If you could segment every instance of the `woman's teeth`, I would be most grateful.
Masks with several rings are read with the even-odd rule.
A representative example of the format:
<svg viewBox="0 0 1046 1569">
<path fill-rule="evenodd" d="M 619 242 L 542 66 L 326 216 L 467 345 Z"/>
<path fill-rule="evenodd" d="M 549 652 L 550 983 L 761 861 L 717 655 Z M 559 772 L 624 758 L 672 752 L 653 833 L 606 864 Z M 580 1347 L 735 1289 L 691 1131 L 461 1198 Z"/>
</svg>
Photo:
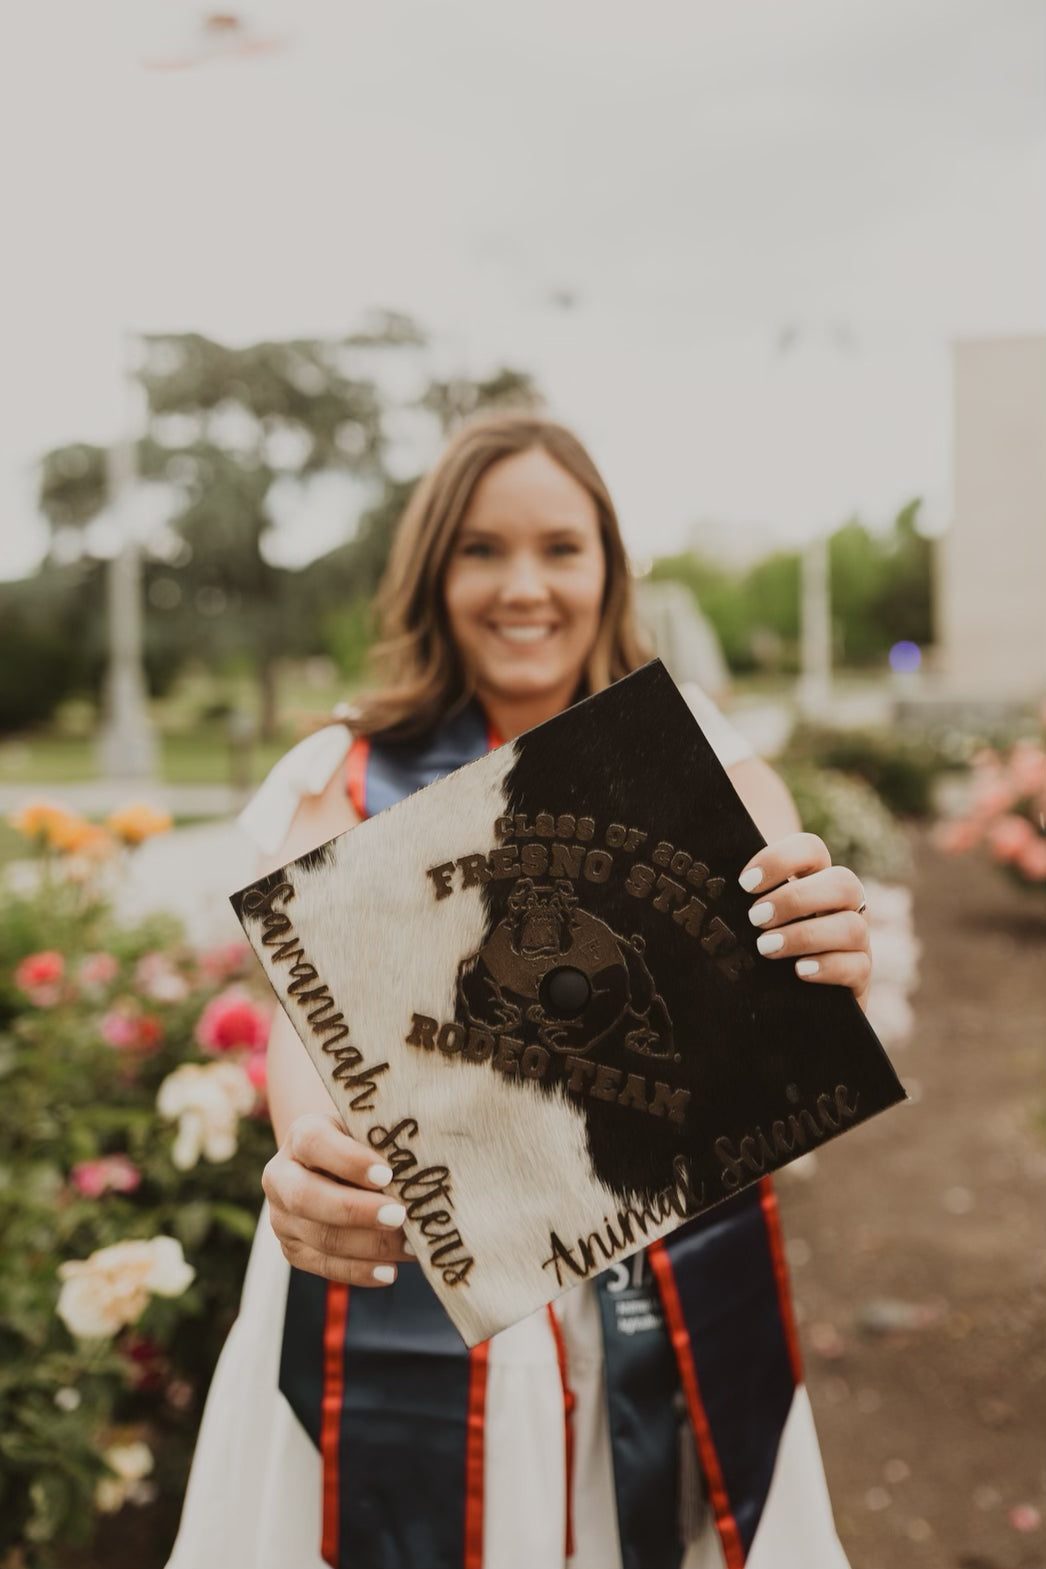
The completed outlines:
<svg viewBox="0 0 1046 1569">
<path fill-rule="evenodd" d="M 551 635 L 552 628 L 546 626 L 501 626 L 496 629 L 500 635 L 510 641 L 520 643 L 533 643 Z"/>
</svg>

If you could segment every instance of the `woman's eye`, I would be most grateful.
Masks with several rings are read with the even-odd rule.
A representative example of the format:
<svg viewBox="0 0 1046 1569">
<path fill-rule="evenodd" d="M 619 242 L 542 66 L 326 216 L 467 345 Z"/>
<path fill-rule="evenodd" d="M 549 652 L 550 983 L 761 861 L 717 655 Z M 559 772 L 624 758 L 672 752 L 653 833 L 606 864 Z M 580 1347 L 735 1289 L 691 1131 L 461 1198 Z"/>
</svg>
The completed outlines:
<svg viewBox="0 0 1046 1569">
<path fill-rule="evenodd" d="M 462 543 L 460 547 L 460 554 L 469 557 L 484 559 L 492 558 L 495 553 L 495 548 L 490 542 L 482 540 L 469 540 Z"/>
<path fill-rule="evenodd" d="M 553 556 L 560 557 L 574 555 L 578 553 L 580 548 L 575 541 L 564 540 L 553 543 L 549 548 L 549 553 Z"/>
</svg>

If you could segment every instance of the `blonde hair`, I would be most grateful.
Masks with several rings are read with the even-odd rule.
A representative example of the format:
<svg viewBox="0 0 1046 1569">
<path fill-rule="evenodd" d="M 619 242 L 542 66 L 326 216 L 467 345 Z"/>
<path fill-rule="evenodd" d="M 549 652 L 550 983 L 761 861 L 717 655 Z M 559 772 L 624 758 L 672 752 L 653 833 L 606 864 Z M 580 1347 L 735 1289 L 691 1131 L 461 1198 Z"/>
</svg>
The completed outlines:
<svg viewBox="0 0 1046 1569">
<path fill-rule="evenodd" d="M 497 461 L 539 447 L 588 490 L 596 506 L 605 562 L 605 582 L 600 626 L 584 670 L 588 692 L 598 691 L 638 667 L 650 656 L 635 625 L 629 566 L 614 506 L 600 472 L 579 439 L 563 426 L 528 412 L 480 416 L 459 427 L 433 469 L 418 483 L 399 524 L 377 600 L 381 637 L 372 654 L 377 689 L 361 699 L 351 722 L 355 733 L 405 739 L 424 733 L 466 703 L 473 694 L 450 631 L 442 588 L 453 544 L 480 479 Z"/>
</svg>

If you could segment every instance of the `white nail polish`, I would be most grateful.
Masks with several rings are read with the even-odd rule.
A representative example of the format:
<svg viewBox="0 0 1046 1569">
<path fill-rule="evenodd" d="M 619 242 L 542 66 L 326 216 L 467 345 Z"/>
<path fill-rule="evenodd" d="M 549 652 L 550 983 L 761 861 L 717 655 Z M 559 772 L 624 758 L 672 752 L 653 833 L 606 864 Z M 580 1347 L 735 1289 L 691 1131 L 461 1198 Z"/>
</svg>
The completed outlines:
<svg viewBox="0 0 1046 1569">
<path fill-rule="evenodd" d="M 396 1278 L 396 1270 L 394 1266 L 383 1264 L 374 1266 L 372 1273 L 374 1279 L 384 1284 L 390 1284 L 394 1282 Z"/>
<path fill-rule="evenodd" d="M 765 925 L 773 919 L 775 914 L 774 905 L 769 902 L 762 902 L 749 909 L 749 921 L 756 926 Z"/>
<path fill-rule="evenodd" d="M 403 1245 L 403 1251 L 411 1257 L 417 1257 L 416 1250 L 409 1240 L 410 1239 L 405 1239 Z"/>
<path fill-rule="evenodd" d="M 811 976 L 817 974 L 820 969 L 819 961 L 812 959 L 801 959 L 797 961 L 795 968 L 798 976 Z"/>
<path fill-rule="evenodd" d="M 784 946 L 784 936 L 779 933 L 766 933 L 759 936 L 756 946 L 761 954 L 769 955 L 778 951 Z"/>
<path fill-rule="evenodd" d="M 740 885 L 745 892 L 753 892 L 763 880 L 763 871 L 757 867 L 752 867 L 743 872 L 738 879 Z"/>
<path fill-rule="evenodd" d="M 382 1206 L 378 1211 L 376 1217 L 378 1224 L 385 1227 L 394 1228 L 401 1226 L 406 1216 L 406 1207 L 400 1203 L 389 1203 Z"/>
<path fill-rule="evenodd" d="M 366 1175 L 368 1181 L 375 1187 L 384 1188 L 391 1182 L 393 1175 L 392 1169 L 382 1163 L 377 1163 L 368 1168 Z"/>
</svg>

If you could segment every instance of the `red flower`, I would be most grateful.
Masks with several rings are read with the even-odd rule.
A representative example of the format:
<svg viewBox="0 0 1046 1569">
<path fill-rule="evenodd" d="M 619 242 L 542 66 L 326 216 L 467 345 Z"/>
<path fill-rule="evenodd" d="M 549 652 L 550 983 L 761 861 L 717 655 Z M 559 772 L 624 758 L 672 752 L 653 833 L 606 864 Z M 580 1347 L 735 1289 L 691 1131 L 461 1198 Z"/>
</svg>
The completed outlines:
<svg viewBox="0 0 1046 1569">
<path fill-rule="evenodd" d="M 118 1050 L 133 1053 L 148 1054 L 158 1046 L 163 1036 L 163 1025 L 157 1017 L 141 1011 L 133 1005 L 120 1004 L 108 1011 L 100 1020 L 99 1031 L 106 1043 Z"/>
<path fill-rule="evenodd" d="M 269 1035 L 270 1019 L 268 1012 L 255 1003 L 240 988 L 230 988 L 206 1004 L 197 1024 L 195 1034 L 197 1042 L 208 1052 L 219 1053 L 244 1049 L 256 1053 L 265 1047 Z"/>
</svg>

